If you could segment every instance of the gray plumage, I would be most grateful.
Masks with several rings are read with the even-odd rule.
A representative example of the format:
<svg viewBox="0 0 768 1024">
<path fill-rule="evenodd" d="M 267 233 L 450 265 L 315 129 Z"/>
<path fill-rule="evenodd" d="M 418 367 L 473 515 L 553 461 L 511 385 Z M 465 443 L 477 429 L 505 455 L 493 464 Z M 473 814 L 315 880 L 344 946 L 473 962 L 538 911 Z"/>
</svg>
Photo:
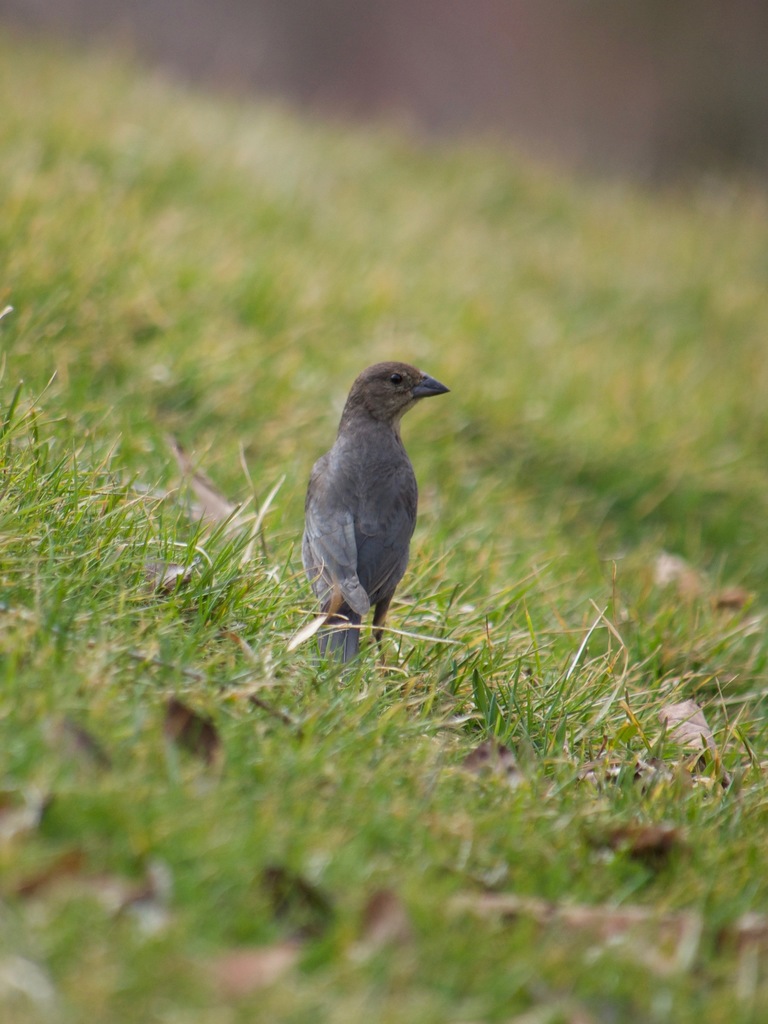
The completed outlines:
<svg viewBox="0 0 768 1024">
<path fill-rule="evenodd" d="M 373 626 L 378 641 L 392 597 L 407 567 L 410 541 L 415 526 L 418 494 L 414 472 L 400 436 L 400 419 L 419 399 L 448 392 L 444 385 L 408 364 L 387 361 L 365 369 L 351 386 L 334 446 L 315 463 L 310 478 L 305 505 L 305 529 L 302 546 L 303 565 L 323 613 L 329 616 L 330 629 L 321 636 L 321 649 L 348 661 L 359 652 L 359 626 L 371 607 L 375 607 Z"/>
</svg>

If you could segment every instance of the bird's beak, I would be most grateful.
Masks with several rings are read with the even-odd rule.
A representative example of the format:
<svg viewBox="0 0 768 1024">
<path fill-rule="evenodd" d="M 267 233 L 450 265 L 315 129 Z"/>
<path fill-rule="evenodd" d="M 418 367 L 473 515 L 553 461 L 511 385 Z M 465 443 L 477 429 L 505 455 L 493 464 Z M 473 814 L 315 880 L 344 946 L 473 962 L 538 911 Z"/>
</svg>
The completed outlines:
<svg viewBox="0 0 768 1024">
<path fill-rule="evenodd" d="M 450 389 L 437 380 L 425 374 L 418 383 L 412 390 L 412 394 L 415 399 L 434 396 L 449 392 Z"/>
</svg>

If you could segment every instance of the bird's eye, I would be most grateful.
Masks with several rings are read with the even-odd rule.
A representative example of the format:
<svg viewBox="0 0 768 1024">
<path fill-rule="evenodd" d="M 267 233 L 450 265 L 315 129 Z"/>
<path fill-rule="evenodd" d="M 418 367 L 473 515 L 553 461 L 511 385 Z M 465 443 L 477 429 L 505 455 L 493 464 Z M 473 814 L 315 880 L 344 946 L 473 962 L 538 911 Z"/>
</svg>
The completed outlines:
<svg viewBox="0 0 768 1024">
<path fill-rule="evenodd" d="M 391 373 L 390 380 L 393 384 L 398 385 L 402 382 L 402 375 L 398 373 Z"/>
</svg>

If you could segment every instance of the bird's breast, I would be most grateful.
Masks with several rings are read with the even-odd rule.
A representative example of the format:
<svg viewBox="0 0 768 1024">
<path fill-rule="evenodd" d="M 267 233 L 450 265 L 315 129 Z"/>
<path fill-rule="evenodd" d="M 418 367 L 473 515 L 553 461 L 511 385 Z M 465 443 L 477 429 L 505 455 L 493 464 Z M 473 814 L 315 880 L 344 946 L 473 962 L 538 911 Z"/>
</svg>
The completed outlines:
<svg viewBox="0 0 768 1024">
<path fill-rule="evenodd" d="M 399 439 L 391 430 L 384 436 L 368 443 L 349 444 L 346 438 L 332 453 L 330 461 L 336 489 L 354 518 L 356 528 L 366 535 L 373 535 L 392 532 L 409 537 L 415 522 L 418 496 L 416 479 L 410 460 Z"/>
</svg>

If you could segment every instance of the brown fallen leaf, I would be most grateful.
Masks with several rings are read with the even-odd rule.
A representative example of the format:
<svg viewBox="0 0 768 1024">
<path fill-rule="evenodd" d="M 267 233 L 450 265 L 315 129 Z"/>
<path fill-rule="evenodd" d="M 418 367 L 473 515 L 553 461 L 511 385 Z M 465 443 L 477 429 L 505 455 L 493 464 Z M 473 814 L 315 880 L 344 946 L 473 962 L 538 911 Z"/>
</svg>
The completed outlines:
<svg viewBox="0 0 768 1024">
<path fill-rule="evenodd" d="M 175 696 L 167 701 L 163 728 L 166 738 L 210 765 L 218 758 L 221 752 L 221 744 L 218 732 L 212 720 L 194 711 Z"/>
<path fill-rule="evenodd" d="M 713 602 L 716 610 L 729 611 L 739 611 L 749 602 L 752 596 L 748 590 L 738 586 L 733 586 L 722 590 L 714 596 Z"/>
<path fill-rule="evenodd" d="M 170 594 L 189 583 L 192 577 L 193 567 L 160 560 L 149 560 L 144 563 L 144 575 L 152 590 L 158 593 Z"/>
<path fill-rule="evenodd" d="M 471 893 L 455 898 L 452 905 L 458 910 L 471 912 L 485 918 L 496 917 L 503 921 L 529 919 L 543 926 L 556 926 L 558 930 L 583 931 L 594 940 L 612 949 L 621 948 L 632 960 L 643 963 L 657 973 L 664 976 L 690 968 L 698 950 L 703 924 L 701 915 L 692 911 L 660 913 L 651 907 L 628 905 L 617 907 L 607 905 L 557 904 L 531 897 L 521 897 L 514 894 L 488 893 Z"/>
<path fill-rule="evenodd" d="M 462 768 L 475 774 L 491 773 L 505 779 L 510 786 L 515 787 L 522 781 L 522 775 L 519 769 L 513 752 L 494 739 L 488 739 L 481 743 L 468 754 L 461 763 Z"/>
<path fill-rule="evenodd" d="M 596 845 L 605 846 L 613 850 L 620 851 L 653 867 L 659 867 L 674 850 L 680 850 L 683 846 L 682 830 L 668 823 L 648 824 L 637 822 L 614 827 L 592 840 Z"/>
<path fill-rule="evenodd" d="M 181 471 L 197 500 L 197 507 L 190 511 L 193 517 L 215 525 L 221 524 L 235 518 L 239 506 L 230 502 L 203 471 L 196 469 L 178 440 L 171 437 L 169 442 Z"/>
<path fill-rule="evenodd" d="M 223 997 L 242 998 L 274 984 L 286 975 L 298 962 L 302 949 L 302 943 L 296 940 L 288 940 L 283 942 L 259 947 L 234 949 L 215 958 L 205 966 Z"/>
<path fill-rule="evenodd" d="M 359 938 L 352 948 L 351 953 L 352 959 L 363 960 L 388 947 L 400 946 L 410 941 L 413 937 L 412 925 L 406 908 L 396 893 L 388 889 L 381 889 L 374 892 L 367 901 L 363 911 Z"/>
<path fill-rule="evenodd" d="M 324 932 L 334 915 L 334 911 L 331 901 L 320 889 L 307 881 L 301 876 L 279 865 L 273 865 L 265 868 L 262 874 L 262 885 L 270 900 L 274 917 L 285 921 L 297 931 L 294 937 L 315 937 Z"/>
<path fill-rule="evenodd" d="M 717 758 L 717 749 L 712 732 L 701 709 L 694 700 L 686 700 L 674 704 L 668 705 L 660 709 L 658 716 L 661 723 L 667 725 L 667 735 L 674 742 L 685 748 L 696 749 L 702 752 L 708 751 L 713 758 Z"/>
</svg>

